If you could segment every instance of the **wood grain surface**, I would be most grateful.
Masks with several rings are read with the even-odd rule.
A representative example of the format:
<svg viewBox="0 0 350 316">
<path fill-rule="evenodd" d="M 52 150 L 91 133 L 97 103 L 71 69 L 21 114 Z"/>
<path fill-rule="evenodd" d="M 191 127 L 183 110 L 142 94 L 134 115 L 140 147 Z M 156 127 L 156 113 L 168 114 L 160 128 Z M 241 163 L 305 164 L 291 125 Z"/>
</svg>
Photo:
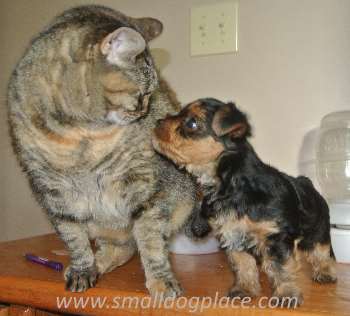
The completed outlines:
<svg viewBox="0 0 350 316">
<path fill-rule="evenodd" d="M 123 296 L 144 298 L 149 295 L 144 286 L 144 277 L 142 268 L 138 255 L 125 265 L 101 277 L 96 287 L 82 294 L 65 291 L 62 273 L 37 264 L 26 261 L 23 255 L 28 252 L 60 262 L 67 266 L 69 259 L 66 255 L 56 255 L 52 251 L 65 249 L 62 243 L 55 235 L 51 234 L 32 238 L 2 243 L 0 245 L 0 302 L 22 305 L 42 309 L 76 314 L 97 315 L 150 315 L 154 316 L 179 315 L 208 315 L 212 316 L 237 315 L 279 315 L 350 315 L 350 265 L 337 264 L 338 284 L 320 285 L 311 281 L 308 264 L 304 264 L 300 273 L 300 283 L 302 287 L 305 301 L 302 307 L 296 309 L 262 308 L 257 307 L 259 297 L 243 308 L 237 304 L 233 307 L 228 308 L 215 306 L 202 311 L 198 310 L 194 311 L 191 306 L 176 308 L 133 308 L 117 306 Z M 222 253 L 206 255 L 171 255 L 171 260 L 177 277 L 185 290 L 184 294 L 187 298 L 196 297 L 223 297 L 233 281 L 233 276 L 227 265 L 225 257 Z M 106 300 L 102 307 L 94 307 L 89 302 L 85 308 L 75 308 L 73 303 L 67 308 L 57 308 L 57 297 L 65 297 L 75 299 L 84 298 Z M 270 296 L 271 292 L 267 283 L 266 277 L 263 273 L 261 277 L 264 296 Z"/>
</svg>

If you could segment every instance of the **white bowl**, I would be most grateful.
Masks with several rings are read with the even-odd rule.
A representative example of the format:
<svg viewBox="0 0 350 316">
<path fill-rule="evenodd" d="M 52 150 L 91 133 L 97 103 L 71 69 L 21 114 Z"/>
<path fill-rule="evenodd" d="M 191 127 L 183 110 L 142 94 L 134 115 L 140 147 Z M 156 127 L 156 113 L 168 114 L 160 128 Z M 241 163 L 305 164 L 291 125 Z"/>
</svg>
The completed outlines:
<svg viewBox="0 0 350 316">
<path fill-rule="evenodd" d="M 330 220 L 331 224 L 340 225 L 348 225 L 350 229 L 350 201 L 338 201 L 336 202 L 331 202 L 329 203 L 330 215 Z"/>
<path fill-rule="evenodd" d="M 186 235 L 182 234 L 177 234 L 173 239 L 170 245 L 170 251 L 177 254 L 186 254 L 190 255 L 205 254 L 214 253 L 219 251 L 219 245 L 217 241 L 214 237 L 210 236 L 206 238 L 196 241 L 189 239 Z"/>
<path fill-rule="evenodd" d="M 346 229 L 334 228 L 332 226 L 331 231 L 331 240 L 333 249 L 336 259 L 337 262 L 342 263 L 350 263 L 350 229 Z"/>
</svg>

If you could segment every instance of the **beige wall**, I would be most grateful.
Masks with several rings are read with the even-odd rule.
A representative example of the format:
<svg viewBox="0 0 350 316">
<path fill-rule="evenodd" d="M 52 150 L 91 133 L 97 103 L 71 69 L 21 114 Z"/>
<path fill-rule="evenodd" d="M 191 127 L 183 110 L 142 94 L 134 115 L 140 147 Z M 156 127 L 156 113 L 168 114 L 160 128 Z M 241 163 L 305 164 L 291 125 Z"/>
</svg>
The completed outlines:
<svg viewBox="0 0 350 316">
<path fill-rule="evenodd" d="M 186 102 L 199 97 L 211 96 L 227 100 L 234 100 L 250 112 L 256 132 L 253 140 L 257 150 L 264 159 L 293 174 L 297 173 L 297 159 L 304 135 L 319 123 L 322 116 L 329 112 L 344 109 L 350 109 L 350 0 L 241 0 L 239 10 L 239 53 L 193 58 L 189 57 L 189 7 L 200 2 L 214 2 L 209 0 L 114 0 L 96 2 L 113 7 L 133 16 L 153 16 L 163 21 L 165 27 L 163 35 L 152 44 L 153 48 L 163 49 L 157 51 L 163 68 L 163 73 L 177 92 L 181 101 Z M 0 240 L 18 238 L 46 232 L 51 228 L 31 195 L 24 177 L 20 172 L 11 150 L 7 133 L 5 106 L 6 84 L 11 70 L 31 37 L 37 32 L 55 15 L 65 8 L 88 1 L 6 0 L 0 2 L 0 96 L 1 108 L 0 139 L 1 153 Z"/>
</svg>

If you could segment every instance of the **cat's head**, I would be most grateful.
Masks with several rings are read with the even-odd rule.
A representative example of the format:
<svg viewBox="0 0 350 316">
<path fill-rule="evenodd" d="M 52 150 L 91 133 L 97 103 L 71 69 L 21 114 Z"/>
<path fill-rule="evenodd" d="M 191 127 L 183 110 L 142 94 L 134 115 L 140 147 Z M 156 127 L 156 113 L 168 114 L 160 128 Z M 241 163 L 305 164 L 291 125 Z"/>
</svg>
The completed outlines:
<svg viewBox="0 0 350 316">
<path fill-rule="evenodd" d="M 148 42 L 159 36 L 161 34 L 163 27 L 161 22 L 152 18 L 129 18 L 129 24 L 121 23 L 121 26 L 104 36 L 100 41 L 100 50 L 103 58 L 106 62 L 109 65 L 117 67 L 121 70 L 133 76 L 137 74 L 141 78 L 136 78 L 139 80 L 146 81 L 153 78 L 155 70 L 154 67 L 154 63 L 148 47 Z"/>
<path fill-rule="evenodd" d="M 148 42 L 152 40 L 161 34 L 163 28 L 161 22 L 152 18 L 128 18 L 128 23 L 121 23 L 121 26 L 101 38 L 99 42 L 100 56 L 103 62 L 101 81 L 104 89 L 104 93 L 110 107 L 109 112 L 109 117 L 113 119 L 120 108 L 129 111 L 141 111 L 158 85 L 158 77 L 154 62 L 148 47 Z"/>
</svg>

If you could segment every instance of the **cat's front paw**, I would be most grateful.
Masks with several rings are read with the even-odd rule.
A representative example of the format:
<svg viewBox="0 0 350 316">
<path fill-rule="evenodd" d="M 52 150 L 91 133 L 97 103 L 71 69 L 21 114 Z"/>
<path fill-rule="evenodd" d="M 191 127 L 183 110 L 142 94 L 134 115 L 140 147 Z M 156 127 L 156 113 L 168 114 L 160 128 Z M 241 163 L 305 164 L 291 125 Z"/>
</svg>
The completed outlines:
<svg viewBox="0 0 350 316">
<path fill-rule="evenodd" d="M 66 290 L 68 290 L 72 292 L 83 292 L 92 287 L 94 287 L 97 281 L 98 277 L 98 272 L 96 267 L 95 265 L 86 269 L 80 269 L 74 268 L 70 266 L 65 270 L 64 277 L 66 281 Z"/>
<path fill-rule="evenodd" d="M 151 296 L 155 298 L 156 297 L 158 298 L 177 297 L 181 295 L 183 291 L 179 283 L 176 279 L 172 278 L 174 279 L 154 279 L 146 282 L 146 287 L 147 287 L 149 291 Z"/>
</svg>

